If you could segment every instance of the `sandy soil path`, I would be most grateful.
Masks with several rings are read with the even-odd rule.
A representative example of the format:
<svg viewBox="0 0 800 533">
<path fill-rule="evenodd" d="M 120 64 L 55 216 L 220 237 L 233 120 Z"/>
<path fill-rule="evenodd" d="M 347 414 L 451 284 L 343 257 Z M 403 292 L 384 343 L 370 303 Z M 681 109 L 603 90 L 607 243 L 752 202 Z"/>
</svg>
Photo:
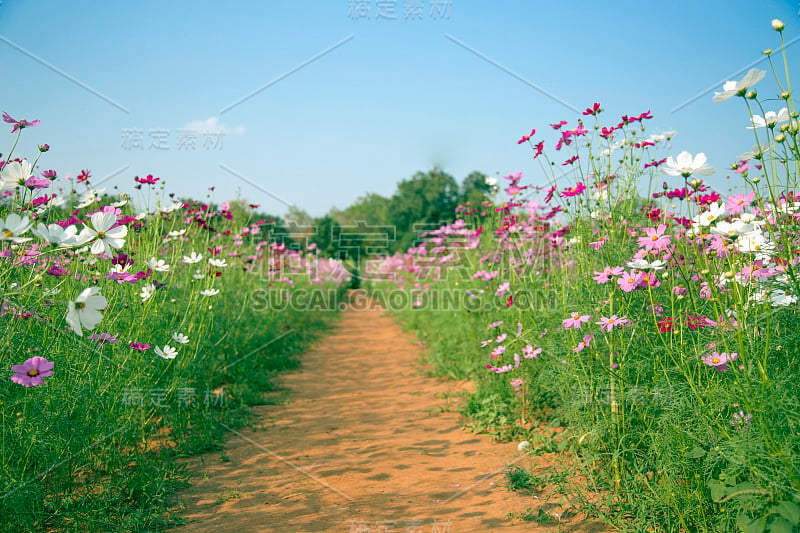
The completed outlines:
<svg viewBox="0 0 800 533">
<path fill-rule="evenodd" d="M 225 451 L 230 460 L 222 463 L 219 453 L 204 456 L 204 465 L 195 467 L 204 473 L 182 497 L 190 523 L 177 531 L 208 532 L 466 533 L 496 531 L 605 531 L 599 524 L 577 521 L 541 524 L 508 519 L 506 514 L 540 506 L 552 513 L 559 510 L 557 506 L 514 493 L 504 487 L 504 465 L 519 459 L 516 443 L 492 444 L 487 436 L 471 434 L 460 429 L 457 400 L 448 394 L 463 390 L 464 384 L 438 381 L 422 374 L 418 344 L 379 310 L 360 311 L 346 310 L 333 333 L 302 357 L 303 370 L 283 377 L 290 402 L 256 408 L 262 423 L 253 431 L 232 432 Z"/>
</svg>

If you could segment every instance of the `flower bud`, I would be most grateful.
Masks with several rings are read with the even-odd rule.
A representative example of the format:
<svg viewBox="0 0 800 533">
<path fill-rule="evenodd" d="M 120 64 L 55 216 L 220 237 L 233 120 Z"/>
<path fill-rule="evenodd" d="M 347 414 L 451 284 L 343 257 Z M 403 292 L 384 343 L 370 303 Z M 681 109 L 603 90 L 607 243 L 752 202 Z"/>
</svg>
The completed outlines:
<svg viewBox="0 0 800 533">
<path fill-rule="evenodd" d="M 784 142 L 786 138 L 784 134 L 782 133 L 779 134 L 775 136 L 775 141 L 779 143 L 780 143 Z"/>
<path fill-rule="evenodd" d="M 751 89 L 751 90 L 747 92 L 746 97 L 749 99 L 755 99 L 757 96 L 757 92 L 755 89 Z"/>
<path fill-rule="evenodd" d="M 780 95 L 781 98 L 785 100 L 789 100 L 791 97 L 791 92 L 787 90 L 788 91 L 783 91 Z"/>
<path fill-rule="evenodd" d="M 40 152 L 43 153 L 47 152 L 50 148 L 48 144 L 43 144 L 38 147 Z"/>
<path fill-rule="evenodd" d="M 771 55 L 773 51 L 770 49 L 765 49 L 763 52 L 763 53 L 765 56 L 769 56 Z"/>
<path fill-rule="evenodd" d="M 785 25 L 781 20 L 777 19 L 773 19 L 771 23 L 772 27 L 775 31 L 781 32 L 785 29 Z"/>
</svg>

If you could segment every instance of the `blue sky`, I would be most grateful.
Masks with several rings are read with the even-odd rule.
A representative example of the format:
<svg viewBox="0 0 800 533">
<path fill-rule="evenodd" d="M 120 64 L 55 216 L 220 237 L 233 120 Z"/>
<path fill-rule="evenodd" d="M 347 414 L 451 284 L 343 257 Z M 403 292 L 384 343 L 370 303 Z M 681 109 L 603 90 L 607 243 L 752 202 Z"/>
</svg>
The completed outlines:
<svg viewBox="0 0 800 533">
<path fill-rule="evenodd" d="M 721 186 L 735 157 L 754 145 L 741 99 L 714 105 L 710 93 L 675 112 L 674 108 L 714 84 L 719 91 L 724 80 L 761 56 L 763 48 L 779 48 L 778 36 L 769 25 L 776 16 L 786 22 L 785 40 L 800 36 L 797 1 L 617 2 L 444 1 L 422 0 L 419 19 L 404 16 L 411 0 L 383 1 L 385 7 L 394 6 L 394 19 L 376 17 L 382 1 L 353 2 L 349 0 L 209 3 L 185 2 L 72 2 L 4 0 L 0 4 L 0 63 L 3 67 L 0 107 L 15 117 L 42 120 L 40 127 L 26 131 L 16 154 L 34 156 L 37 144 L 48 142 L 52 148 L 39 165 L 66 174 L 89 168 L 96 181 L 125 168 L 103 185 L 129 191 L 133 176 L 151 173 L 166 180 L 168 191 L 201 198 L 213 184 L 217 201 L 242 196 L 272 213 L 285 213 L 284 200 L 319 216 L 334 206 L 344 207 L 367 191 L 390 195 L 398 181 L 437 165 L 460 180 L 473 169 L 492 175 L 524 171 L 527 183 L 545 183 L 538 165 L 516 139 L 533 128 L 545 133 L 548 123 L 579 118 L 568 106 L 583 109 L 598 100 L 605 110 L 602 123 L 617 123 L 620 116 L 653 109 L 648 131 L 678 130 L 671 153 L 704 151 L 719 173 L 710 181 Z M 187 127 L 202 124 L 224 135 L 195 138 L 195 147 L 178 148 Z M 454 38 L 555 96 L 557 102 L 456 43 Z M 338 47 L 233 107 L 234 103 L 338 43 Z M 769 76 L 757 86 L 762 97 L 774 96 L 776 89 Z M 800 41 L 787 49 L 791 64 L 800 65 Z M 28 55 L 32 54 L 90 90 L 53 71 Z M 368 16 L 356 17 L 354 3 L 368 6 Z M 7 152 L 13 138 L 0 139 L 0 152 Z M 778 110 L 778 102 L 768 102 L 767 108 Z"/>
</svg>

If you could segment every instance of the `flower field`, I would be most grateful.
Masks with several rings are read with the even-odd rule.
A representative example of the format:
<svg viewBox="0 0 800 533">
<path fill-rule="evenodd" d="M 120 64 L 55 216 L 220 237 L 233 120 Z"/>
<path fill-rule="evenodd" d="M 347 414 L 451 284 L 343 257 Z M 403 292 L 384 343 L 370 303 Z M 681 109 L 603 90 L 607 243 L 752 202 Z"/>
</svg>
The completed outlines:
<svg viewBox="0 0 800 533">
<path fill-rule="evenodd" d="M 252 305 L 253 295 L 263 290 L 282 299 L 311 287 L 342 293 L 349 277 L 339 262 L 317 257 L 315 250 L 290 250 L 274 235 L 276 223 L 257 214 L 256 206 L 238 202 L 214 203 L 211 191 L 203 201 L 175 199 L 154 176 L 136 177 L 129 193 L 111 194 L 93 185 L 89 170 L 72 178 L 37 166 L 46 160 L 48 145 L 42 145 L 32 161 L 14 151 L 21 135 L 35 135 L 38 120 L 30 122 L 2 115 L 12 133 L 0 176 L 0 288 L 0 360 L 7 375 L 2 388 L 0 495 L 1 531 L 160 531 L 175 523 L 175 491 L 186 484 L 187 472 L 176 459 L 219 448 L 226 429 L 249 423 L 248 406 L 264 402 L 262 392 L 272 390 L 275 373 L 298 365 L 294 356 L 327 328 L 333 314 L 324 310 L 275 309 Z"/>
<path fill-rule="evenodd" d="M 638 109 L 616 119 L 596 101 L 575 116 L 530 124 L 512 148 L 525 151 L 536 170 L 489 177 L 476 170 L 460 183 L 437 167 L 399 182 L 394 196 L 367 193 L 348 207 L 316 217 L 260 188 L 289 208 L 286 221 L 213 186 L 185 198 L 172 193 L 163 176 L 128 176 L 124 192 L 86 169 L 74 174 L 48 168 L 49 144 L 21 153 L 49 119 L 25 120 L 11 107 L 3 111 L 0 163 L 0 339 L 0 531 L 12 532 L 218 530 L 220 524 L 266 523 L 318 530 L 352 524 L 424 524 L 439 532 L 454 517 L 492 527 L 606 527 L 629 532 L 788 533 L 800 530 L 800 127 L 786 53 L 783 22 L 774 19 L 776 46 L 705 100 L 739 115 L 753 142 L 733 161 L 711 161 L 700 145 L 692 152 L 672 149 L 677 132 L 660 130 L 658 113 Z M 306 351 L 306 373 L 293 381 L 302 394 L 295 410 L 284 410 L 279 373 L 299 368 Z M 353 34 L 220 111 L 226 112 L 352 40 Z M 446 33 L 447 39 L 534 89 L 533 84 Z M 423 353 L 440 383 L 409 366 Z M 220 135 L 243 136 L 245 126 L 224 126 L 212 117 Z M 197 462 L 217 477 L 189 497 L 184 490 L 210 479 Z M 521 455 L 512 463 L 495 449 L 499 444 Z M 408 341 L 382 308 L 417 337 Z M 710 178 L 723 168 L 730 171 L 722 187 Z M 226 454 L 233 434 L 248 444 Z M 506 511 L 523 496 L 533 507 Z M 129 110 L 90 89 L 91 93 L 124 112 Z M 462 437 L 461 428 L 492 437 Z M 252 406 L 277 408 L 264 416 Z M 252 181 L 219 164 L 248 185 Z"/>
<path fill-rule="evenodd" d="M 790 532 L 800 527 L 800 334 L 798 330 L 800 186 L 800 143 L 798 118 L 783 49 L 783 22 L 772 22 L 781 42 L 779 52 L 767 51 L 769 70 L 751 69 L 740 81 L 728 81 L 712 100 L 742 114 L 753 135 L 753 147 L 731 163 L 730 191 L 715 190 L 703 181 L 714 170 L 704 153 L 671 152 L 672 132 L 650 133 L 646 130 L 659 119 L 648 111 L 616 119 L 607 117 L 597 102 L 572 120 L 538 124 L 518 141 L 529 148 L 551 185 L 534 188 L 520 172 L 487 181 L 495 193 L 491 200 L 459 206 L 459 220 L 429 233 L 423 243 L 371 265 L 372 294 L 421 337 L 440 375 L 473 379 L 479 384 L 463 409 L 471 427 L 503 439 L 516 439 L 527 453 L 565 451 L 576 461 L 572 474 L 586 476 L 585 490 L 599 493 L 601 502 L 571 492 L 576 507 L 624 531 Z M 775 76 L 780 93 L 763 99 L 756 89 L 765 75 Z"/>
</svg>

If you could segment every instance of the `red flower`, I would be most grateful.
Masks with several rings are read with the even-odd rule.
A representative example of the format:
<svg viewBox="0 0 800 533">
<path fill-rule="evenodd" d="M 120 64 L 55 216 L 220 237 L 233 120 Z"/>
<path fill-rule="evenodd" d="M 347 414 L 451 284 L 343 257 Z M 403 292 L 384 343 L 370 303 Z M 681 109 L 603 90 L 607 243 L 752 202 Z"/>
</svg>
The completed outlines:
<svg viewBox="0 0 800 533">
<path fill-rule="evenodd" d="M 565 166 L 573 163 L 578 160 L 578 156 L 576 155 L 562 163 L 562 166 Z"/>
<path fill-rule="evenodd" d="M 613 139 L 614 132 L 617 128 L 613 127 L 610 129 L 606 127 L 602 127 L 601 131 L 600 136 L 607 139 Z"/>
<path fill-rule="evenodd" d="M 660 332 L 669 332 L 673 331 L 674 327 L 672 318 L 668 317 L 658 321 L 657 325 Z"/>
<path fill-rule="evenodd" d="M 558 130 L 559 129 L 563 126 L 567 124 L 567 121 L 562 120 L 556 124 L 550 124 L 550 126 L 554 129 Z"/>
<path fill-rule="evenodd" d="M 566 189 L 562 192 L 560 194 L 561 197 L 572 197 L 577 195 L 581 193 L 586 189 L 585 185 L 580 181 L 575 187 L 570 187 Z"/>
<path fill-rule="evenodd" d="M 542 154 L 544 142 L 540 141 L 536 146 L 535 144 L 535 150 L 534 159 L 535 159 Z"/>
<path fill-rule="evenodd" d="M 518 144 L 521 144 L 525 142 L 530 141 L 531 137 L 533 137 L 536 131 L 537 130 L 533 129 L 529 135 L 523 135 L 521 139 L 518 142 Z"/>
<path fill-rule="evenodd" d="M 602 110 L 599 103 L 595 102 L 592 107 L 586 109 L 583 113 L 584 116 L 592 115 L 595 116 L 601 112 Z"/>
<path fill-rule="evenodd" d="M 139 178 L 137 175 L 134 179 L 137 183 L 144 184 L 155 184 L 156 182 L 160 180 L 160 178 L 154 178 L 151 174 L 147 174 L 146 178 Z"/>
<path fill-rule="evenodd" d="M 76 178 L 76 181 L 79 183 L 85 182 L 87 180 L 91 177 L 91 174 L 89 170 L 84 169 L 80 172 Z"/>
<path fill-rule="evenodd" d="M 644 169 L 646 169 L 650 167 L 657 167 L 666 162 L 667 158 L 665 158 L 659 161 L 655 160 L 651 162 L 644 165 Z"/>
</svg>

